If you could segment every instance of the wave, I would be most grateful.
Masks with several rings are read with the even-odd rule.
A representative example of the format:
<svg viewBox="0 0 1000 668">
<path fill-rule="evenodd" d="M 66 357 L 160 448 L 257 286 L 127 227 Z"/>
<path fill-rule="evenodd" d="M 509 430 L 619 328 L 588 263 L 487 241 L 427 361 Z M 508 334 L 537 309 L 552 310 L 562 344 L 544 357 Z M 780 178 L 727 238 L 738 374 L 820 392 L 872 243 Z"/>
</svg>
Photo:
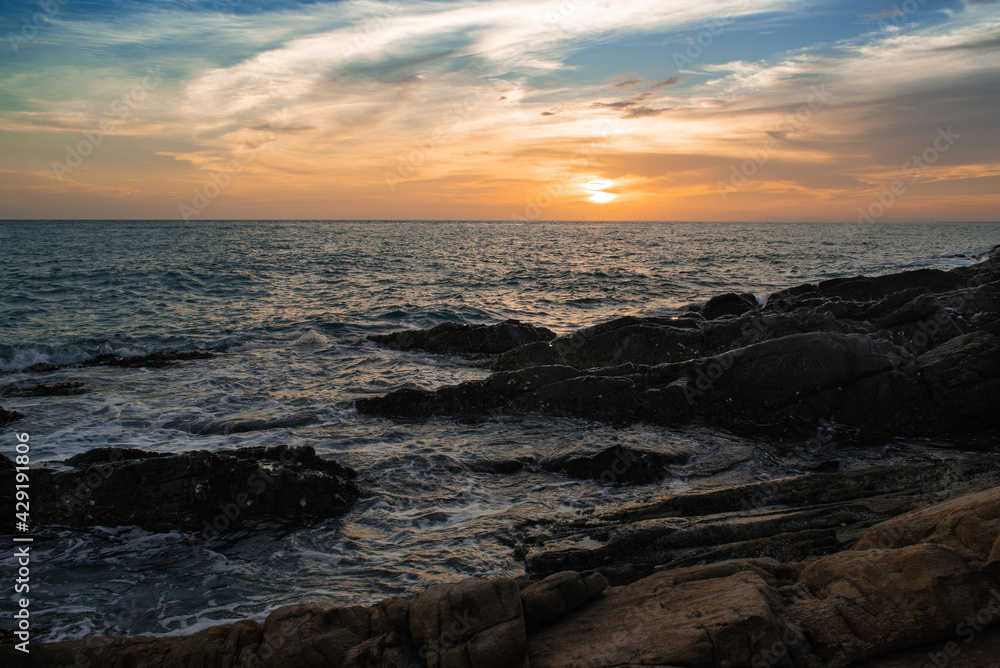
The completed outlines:
<svg viewBox="0 0 1000 668">
<path fill-rule="evenodd" d="M 194 420 L 184 419 L 170 421 L 164 424 L 165 428 L 183 431 L 196 435 L 224 435 L 276 429 L 300 427 L 317 422 L 318 417 L 313 413 L 308 413 L 272 418 L 242 418 L 222 419 L 214 418 Z"/>
</svg>

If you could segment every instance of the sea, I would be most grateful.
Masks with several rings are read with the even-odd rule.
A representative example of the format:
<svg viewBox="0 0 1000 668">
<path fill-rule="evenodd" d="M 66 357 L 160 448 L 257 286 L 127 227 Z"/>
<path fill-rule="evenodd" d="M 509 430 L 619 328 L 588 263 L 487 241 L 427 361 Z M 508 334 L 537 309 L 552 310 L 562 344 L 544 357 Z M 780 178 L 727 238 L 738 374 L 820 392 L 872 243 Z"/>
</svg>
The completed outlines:
<svg viewBox="0 0 1000 668">
<path fill-rule="evenodd" d="M 0 451 L 13 457 L 16 431 L 30 433 L 32 467 L 53 466 L 71 456 L 103 445 L 175 452 L 267 445 L 312 445 L 320 454 L 357 469 L 363 498 L 343 517 L 302 521 L 278 520 L 234 528 L 205 543 L 186 531 L 153 532 L 134 526 L 32 527 L 32 640 L 48 641 L 106 634 L 173 635 L 245 618 L 262 619 L 279 605 L 368 605 L 389 596 L 410 596 L 430 585 L 473 576 L 524 575 L 512 547 L 525 520 L 569 519 L 669 493 L 800 474 L 834 458 L 842 469 L 969 456 L 966 443 L 892 437 L 859 439 L 831 424 L 811 448 L 795 448 L 794 436 L 736 433 L 700 426 L 615 425 L 540 415 L 408 421 L 359 414 L 354 400 L 403 388 L 432 388 L 488 376 L 484 358 L 385 350 L 366 340 L 366 336 L 451 322 L 492 323 L 513 318 L 564 333 L 624 315 L 670 315 L 722 292 L 751 292 L 762 302 L 776 289 L 829 278 L 971 264 L 1000 240 L 1000 223 L 932 223 L 854 224 L 794 223 L 387 221 L 0 221 L 0 404 L 27 417 L 0 431 Z M 482 461 L 594 453 L 615 444 L 691 455 L 659 484 L 639 486 L 573 479 L 531 467 L 514 474 L 483 473 Z M 104 352 L 125 356 L 176 350 L 213 350 L 219 355 L 158 369 L 78 365 Z M 86 393 L 65 397 L 5 398 L 5 389 L 33 382 L 82 382 Z M 34 377 L 21 371 L 41 361 L 62 366 L 57 372 Z M 13 557 L 3 555 L 3 572 L 14 573 Z"/>
</svg>

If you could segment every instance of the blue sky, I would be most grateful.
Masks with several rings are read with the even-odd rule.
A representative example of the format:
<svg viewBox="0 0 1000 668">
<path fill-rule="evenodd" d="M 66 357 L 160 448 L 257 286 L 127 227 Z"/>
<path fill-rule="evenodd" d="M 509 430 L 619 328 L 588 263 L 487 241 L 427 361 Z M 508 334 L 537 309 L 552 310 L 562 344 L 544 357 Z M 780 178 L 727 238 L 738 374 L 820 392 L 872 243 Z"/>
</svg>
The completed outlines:
<svg viewBox="0 0 1000 668">
<path fill-rule="evenodd" d="M 0 30 L 0 196 L 5 217 L 170 218 L 180 217 L 721 219 L 851 220 L 878 212 L 878 219 L 1000 219 L 1000 141 L 995 121 L 1000 73 L 1000 3 L 932 0 L 901 2 L 819 2 L 811 0 L 699 0 L 607 2 L 572 0 L 413 2 L 89 2 L 78 0 L 15 1 L 3 3 Z M 879 212 L 879 195 L 899 179 L 905 190 Z M 925 152 L 932 159 L 907 172 L 906 161 Z"/>
</svg>

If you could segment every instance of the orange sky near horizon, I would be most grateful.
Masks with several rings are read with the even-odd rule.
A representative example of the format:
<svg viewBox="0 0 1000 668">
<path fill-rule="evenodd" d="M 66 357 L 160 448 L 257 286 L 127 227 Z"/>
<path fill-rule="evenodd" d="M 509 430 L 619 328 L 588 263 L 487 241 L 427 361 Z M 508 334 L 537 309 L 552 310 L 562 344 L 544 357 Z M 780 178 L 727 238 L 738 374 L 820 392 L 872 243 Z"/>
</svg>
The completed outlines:
<svg viewBox="0 0 1000 668">
<path fill-rule="evenodd" d="M 133 4 L 119 26 L 107 15 L 74 14 L 70 5 L 7 56 L 0 82 L 0 204 L 3 218 L 648 220 L 799 221 L 1000 220 L 1000 138 L 994 118 L 1000 94 L 1000 14 L 997 3 L 913 1 L 914 11 L 863 12 L 873 3 L 847 3 L 828 8 L 794 0 L 682 0 L 668 7 L 642 0 L 618 3 L 544 0 L 416 3 L 344 2 L 288 5 L 268 11 L 205 11 L 195 35 L 183 32 L 197 13 Z"/>
</svg>

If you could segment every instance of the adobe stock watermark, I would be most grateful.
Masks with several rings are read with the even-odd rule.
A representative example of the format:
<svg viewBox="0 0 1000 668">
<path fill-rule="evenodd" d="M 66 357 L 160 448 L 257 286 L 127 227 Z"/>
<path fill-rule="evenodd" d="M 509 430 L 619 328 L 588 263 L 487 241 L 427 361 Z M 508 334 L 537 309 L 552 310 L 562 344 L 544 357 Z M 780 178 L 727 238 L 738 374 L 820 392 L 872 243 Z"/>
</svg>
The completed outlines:
<svg viewBox="0 0 1000 668">
<path fill-rule="evenodd" d="M 949 125 L 947 129 L 938 128 L 937 135 L 931 144 L 920 153 L 912 156 L 902 167 L 903 174 L 911 182 L 917 181 L 935 164 L 942 154 L 947 152 L 962 136 L 954 132 Z M 896 179 L 888 186 L 887 190 L 876 192 L 875 200 L 866 207 L 858 207 L 857 223 L 871 223 L 885 214 L 907 190 L 907 186 L 903 179 Z"/>
<path fill-rule="evenodd" d="M 182 202 L 178 205 L 181 217 L 186 221 L 190 221 L 192 217 L 200 214 L 232 183 L 234 175 L 239 173 L 256 159 L 260 150 L 276 138 L 275 131 L 284 129 L 288 124 L 285 112 L 281 111 L 272 117 L 266 130 L 257 131 L 240 145 L 222 171 L 211 171 L 211 180 L 193 189 L 193 194 L 189 204 Z"/>
<path fill-rule="evenodd" d="M 63 5 L 67 4 L 69 0 L 38 0 L 37 4 L 42 11 L 33 13 L 30 17 L 24 15 L 21 19 L 22 26 L 19 35 L 13 32 L 8 32 L 6 36 L 12 51 L 17 54 L 22 46 L 29 44 L 31 40 L 35 38 L 41 28 L 49 24 L 60 12 Z"/>
<path fill-rule="evenodd" d="M 101 120 L 97 128 L 83 132 L 83 139 L 73 145 L 66 145 L 66 154 L 63 162 L 53 161 L 51 168 L 58 180 L 62 181 L 65 176 L 83 164 L 85 158 L 89 156 L 119 124 L 131 117 L 134 108 L 144 102 L 150 93 L 157 88 L 162 79 L 160 75 L 160 65 L 147 68 L 147 75 L 127 92 L 116 98 L 109 108 L 106 117 Z"/>
<path fill-rule="evenodd" d="M 743 187 L 768 161 L 772 153 L 781 146 L 781 138 L 791 132 L 805 132 L 808 128 L 808 123 L 816 111 L 828 104 L 833 94 L 827 90 L 825 84 L 810 87 L 810 93 L 805 102 L 798 107 L 794 113 L 786 116 L 776 132 L 764 144 L 762 150 L 755 152 L 748 152 L 748 159 L 731 167 L 731 174 L 728 182 L 719 181 L 715 184 L 723 201 L 727 203 L 729 194 Z"/>
</svg>

